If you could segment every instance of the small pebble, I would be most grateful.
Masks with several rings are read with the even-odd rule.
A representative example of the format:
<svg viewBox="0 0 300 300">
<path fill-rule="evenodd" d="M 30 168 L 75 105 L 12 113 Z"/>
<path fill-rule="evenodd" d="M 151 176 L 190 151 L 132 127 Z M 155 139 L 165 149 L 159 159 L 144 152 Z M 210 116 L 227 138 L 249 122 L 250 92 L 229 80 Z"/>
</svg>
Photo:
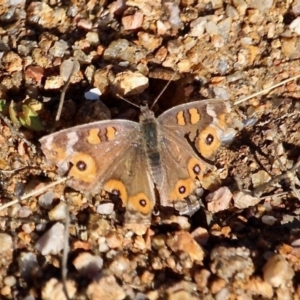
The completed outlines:
<svg viewBox="0 0 300 300">
<path fill-rule="evenodd" d="M 30 209 L 28 206 L 22 206 L 18 212 L 19 217 L 22 218 L 28 218 L 32 213 L 31 207 Z"/>
<path fill-rule="evenodd" d="M 181 24 L 180 11 L 181 13 L 178 3 L 171 1 L 166 1 L 162 3 L 164 3 L 164 7 L 166 11 L 168 16 L 169 16 L 168 20 L 170 24 L 176 28 L 179 28 Z"/>
<path fill-rule="evenodd" d="M 9 207 L 8 210 L 8 215 L 9 217 L 13 217 L 16 216 L 16 215 L 19 211 L 21 209 L 21 205 L 18 203 L 16 204 L 15 204 Z"/>
<path fill-rule="evenodd" d="M 190 233 L 189 233 L 185 231 L 179 231 L 171 235 L 167 240 L 167 244 L 172 250 L 172 251 L 176 252 L 180 251 L 188 254 L 191 258 L 192 259 L 198 262 L 202 262 L 204 258 L 204 252 L 201 247 L 193 238 Z"/>
<path fill-rule="evenodd" d="M 68 45 L 66 41 L 62 40 L 58 40 L 60 41 L 56 41 L 53 46 L 49 51 L 49 53 L 55 57 L 62 57 L 64 56 L 67 49 L 68 49 Z"/>
<path fill-rule="evenodd" d="M 103 264 L 103 260 L 100 256 L 92 255 L 91 253 L 87 252 L 82 252 L 84 253 L 80 253 L 73 261 L 73 264 L 78 271 L 80 275 L 91 279 L 97 276 L 102 268 Z"/>
<path fill-rule="evenodd" d="M 33 227 L 29 224 L 23 224 L 22 227 L 22 229 L 25 233 L 30 234 L 34 229 L 34 227 Z"/>
<path fill-rule="evenodd" d="M 262 221 L 265 225 L 266 224 L 270 226 L 274 225 L 277 220 L 275 217 L 267 215 L 265 215 L 262 217 Z"/>
<path fill-rule="evenodd" d="M 87 290 L 87 294 L 90 300 L 98 300 L 102 299 L 109 300 L 120 300 L 125 299 L 126 295 L 124 291 L 121 286 L 117 283 L 115 277 L 113 276 L 103 276 L 98 280 L 93 282 L 88 286 Z"/>
<path fill-rule="evenodd" d="M 1 288 L 1 293 L 3 296 L 7 296 L 11 295 L 11 287 L 9 286 L 5 286 Z"/>
<path fill-rule="evenodd" d="M 65 295 L 64 288 L 64 286 L 62 282 L 55 278 L 52 278 L 46 282 L 42 289 L 42 299 L 45 300 L 51 300 L 55 299 L 60 300 L 65 300 L 67 299 Z M 71 300 L 74 296 L 77 290 L 75 282 L 70 280 L 67 280 L 65 286 L 69 296 Z"/>
<path fill-rule="evenodd" d="M 194 279 L 197 285 L 197 289 L 202 292 L 205 292 L 208 288 L 208 282 L 211 275 L 210 271 L 209 271 L 205 269 L 200 269 L 202 270 L 196 270 L 195 274 L 194 275 Z"/>
<path fill-rule="evenodd" d="M 118 73 L 113 83 L 113 88 L 115 93 L 120 95 L 123 96 L 136 95 L 142 93 L 149 85 L 149 79 L 140 73 L 139 72 L 125 71 L 126 72 Z"/>
<path fill-rule="evenodd" d="M 253 278 L 252 278 L 247 282 L 246 289 L 250 291 L 251 293 L 255 295 L 259 295 L 266 298 L 271 299 L 272 299 L 273 295 L 273 290 L 272 286 L 268 283 L 264 281 L 260 278 L 255 277 Z"/>
<path fill-rule="evenodd" d="M 263 276 L 265 281 L 270 284 L 274 287 L 277 288 L 281 286 L 284 287 L 294 276 L 294 271 L 283 256 L 279 254 L 277 254 L 269 258 L 269 259 L 263 268 Z"/>
<path fill-rule="evenodd" d="M 5 233 L 0 233 L 0 238 L 1 252 L 2 252 L 9 251 L 7 250 L 13 251 L 13 244 L 12 237 L 9 235 Z"/>
<path fill-rule="evenodd" d="M 238 191 L 240 192 L 236 192 L 233 194 L 234 206 L 235 207 L 239 209 L 243 209 L 247 208 L 251 206 L 255 206 L 257 204 L 261 201 L 258 197 L 254 197 L 248 194 L 243 193 L 245 192 Z"/>
<path fill-rule="evenodd" d="M 99 251 L 102 252 L 106 252 L 110 249 L 106 243 L 106 241 L 105 237 L 100 237 L 98 240 L 99 247 Z"/>
<path fill-rule="evenodd" d="M 39 204 L 42 208 L 46 209 L 50 209 L 52 207 L 52 203 L 55 195 L 53 191 L 50 190 L 39 196 L 38 201 L 39 199 Z"/>
<path fill-rule="evenodd" d="M 232 277 L 236 277 L 244 280 L 246 276 L 252 275 L 254 271 L 254 267 L 253 262 L 250 256 L 250 250 L 244 247 L 239 247 L 237 248 L 220 246 L 213 249 L 210 255 L 211 261 L 212 261 L 211 266 L 211 271 L 218 276 L 223 279 L 228 280 L 232 278 Z"/>
<path fill-rule="evenodd" d="M 106 244 L 107 244 L 109 248 L 114 249 L 123 247 L 122 246 L 123 241 L 123 237 L 122 235 L 117 233 L 113 231 L 112 231 L 105 236 L 106 240 Z"/>
<path fill-rule="evenodd" d="M 221 278 L 216 278 L 218 279 L 213 280 L 210 285 L 210 290 L 212 294 L 216 294 L 220 292 L 222 289 L 226 287 L 226 282 L 225 280 Z"/>
<path fill-rule="evenodd" d="M 130 268 L 130 262 L 128 258 L 123 255 L 119 255 L 115 257 L 112 262 L 109 266 L 110 271 L 118 277 L 122 278 L 122 276 L 125 272 L 129 272 Z"/>
<path fill-rule="evenodd" d="M 12 276 L 6 276 L 4 279 L 4 284 L 11 287 L 15 285 L 17 282 L 16 277 Z"/>
<path fill-rule="evenodd" d="M 230 292 L 228 288 L 223 288 L 222 290 L 215 295 L 214 299 L 217 300 L 228 300 L 230 299 L 229 295 L 230 297 Z"/>
<path fill-rule="evenodd" d="M 169 295 L 167 299 L 170 300 L 198 300 L 199 298 L 193 295 L 189 292 L 185 291 L 179 291 L 175 292 Z"/>
<path fill-rule="evenodd" d="M 38 272 L 40 269 L 39 262 L 38 264 L 37 258 L 35 254 L 31 252 L 22 252 L 19 257 L 18 259 L 18 263 L 21 275 L 25 280 L 29 280 L 32 276 L 33 274 Z"/>
<path fill-rule="evenodd" d="M 46 90 L 57 89 L 61 88 L 64 84 L 64 79 L 60 76 L 50 76 L 48 77 L 47 77 L 44 88 Z"/>
<path fill-rule="evenodd" d="M 66 218 L 67 214 L 67 204 L 65 202 L 61 201 L 55 206 L 55 207 L 48 212 L 48 216 L 51 221 L 65 220 L 64 219 Z"/>
<path fill-rule="evenodd" d="M 252 182 L 254 187 L 258 187 L 258 186 L 263 184 L 271 180 L 271 177 L 266 171 L 262 170 L 252 175 Z"/>
<path fill-rule="evenodd" d="M 209 234 L 206 228 L 198 227 L 191 233 L 191 235 L 198 244 L 204 246 L 207 244 L 209 238 Z"/>
<path fill-rule="evenodd" d="M 141 12 L 137 11 L 132 15 L 124 16 L 122 19 L 122 25 L 123 25 L 125 30 L 134 30 L 141 27 L 143 22 L 143 15 Z"/>
<path fill-rule="evenodd" d="M 137 63 L 146 56 L 146 51 L 131 43 L 125 39 L 119 39 L 117 40 L 112 42 L 106 49 L 103 54 L 103 58 L 108 61 L 112 60 L 114 61 L 118 60 L 123 61 L 127 61 L 131 63 Z"/>
<path fill-rule="evenodd" d="M 221 187 L 216 191 L 212 193 L 208 194 L 207 198 L 206 196 L 207 207 L 210 212 L 215 213 L 229 208 L 229 204 L 232 198 L 232 194 L 228 187 Z"/>
<path fill-rule="evenodd" d="M 35 246 L 35 249 L 39 251 L 42 255 L 46 255 L 50 254 L 57 255 L 63 249 L 64 245 L 64 232 L 65 228 L 63 224 L 59 223 L 55 223 L 48 231 L 43 234 L 37 242 Z"/>
<path fill-rule="evenodd" d="M 113 212 L 114 208 L 114 204 L 112 203 L 102 203 L 97 206 L 97 213 L 105 215 L 109 215 Z"/>
</svg>

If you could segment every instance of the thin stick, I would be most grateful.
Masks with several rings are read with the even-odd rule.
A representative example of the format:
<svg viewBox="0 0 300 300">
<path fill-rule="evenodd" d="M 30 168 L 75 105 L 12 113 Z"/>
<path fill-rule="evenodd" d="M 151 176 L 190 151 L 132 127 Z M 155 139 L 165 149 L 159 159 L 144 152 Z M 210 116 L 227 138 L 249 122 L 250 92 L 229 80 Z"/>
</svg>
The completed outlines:
<svg viewBox="0 0 300 300">
<path fill-rule="evenodd" d="M 273 89 L 280 86 L 285 84 L 289 82 L 297 79 L 300 78 L 300 74 L 295 76 L 294 76 L 276 84 L 272 86 L 261 91 L 260 91 L 248 96 L 234 102 L 234 105 L 237 105 L 248 100 L 265 93 L 268 92 Z"/>
<path fill-rule="evenodd" d="M 72 69 L 66 83 L 65 84 L 63 88 L 60 96 L 59 105 L 56 116 L 55 121 L 57 121 L 59 120 L 61 115 L 64 102 L 66 92 L 70 84 L 72 78 L 76 70 L 77 67 L 78 69 L 78 62 L 77 62 L 74 60 L 73 64 Z"/>
<path fill-rule="evenodd" d="M 69 206 L 67 201 L 66 204 L 66 218 L 65 222 L 64 241 L 63 253 L 62 262 L 62 268 L 61 272 L 62 276 L 63 290 L 67 300 L 71 300 L 70 299 L 67 289 L 67 271 L 68 273 L 67 265 L 67 261 L 69 250 L 69 229 L 70 223 Z"/>
<path fill-rule="evenodd" d="M 28 192 L 30 193 L 24 195 L 18 199 L 15 199 L 11 201 L 0 206 L 0 210 L 2 210 L 11 206 L 19 202 L 27 199 L 31 197 L 36 195 L 41 194 L 47 190 L 48 189 L 67 180 L 67 178 L 62 178 L 45 186 L 31 192 Z"/>
</svg>

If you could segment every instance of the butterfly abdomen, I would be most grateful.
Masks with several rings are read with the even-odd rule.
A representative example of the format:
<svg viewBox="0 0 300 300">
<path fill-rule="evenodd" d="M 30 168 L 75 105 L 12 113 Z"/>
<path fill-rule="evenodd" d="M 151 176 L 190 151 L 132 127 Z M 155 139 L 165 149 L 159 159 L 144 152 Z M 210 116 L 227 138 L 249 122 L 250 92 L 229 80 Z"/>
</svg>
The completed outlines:
<svg viewBox="0 0 300 300">
<path fill-rule="evenodd" d="M 155 118 L 146 118 L 141 121 L 141 132 L 144 138 L 142 139 L 145 153 L 147 158 L 147 162 L 150 170 L 151 170 L 151 175 L 153 180 L 156 185 L 162 182 L 162 176 L 163 172 L 162 171 L 160 151 L 161 144 L 160 140 L 161 140 L 158 128 L 158 125 Z"/>
</svg>

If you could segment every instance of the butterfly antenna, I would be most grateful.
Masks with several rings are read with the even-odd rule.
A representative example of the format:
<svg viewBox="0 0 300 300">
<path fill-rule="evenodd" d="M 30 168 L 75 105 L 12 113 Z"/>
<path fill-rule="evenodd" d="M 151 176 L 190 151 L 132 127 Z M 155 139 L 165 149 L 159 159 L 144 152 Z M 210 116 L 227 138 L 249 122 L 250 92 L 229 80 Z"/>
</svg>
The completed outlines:
<svg viewBox="0 0 300 300">
<path fill-rule="evenodd" d="M 116 96 L 121 99 L 130 104 L 133 106 L 134 106 L 138 108 L 140 108 L 140 106 L 130 101 L 118 94 Z"/>
<path fill-rule="evenodd" d="M 150 110 L 151 109 L 152 110 L 154 106 L 157 102 L 168 87 L 173 80 L 177 74 L 177 72 L 174 72 L 173 74 L 165 86 L 156 98 L 151 106 Z"/>
</svg>

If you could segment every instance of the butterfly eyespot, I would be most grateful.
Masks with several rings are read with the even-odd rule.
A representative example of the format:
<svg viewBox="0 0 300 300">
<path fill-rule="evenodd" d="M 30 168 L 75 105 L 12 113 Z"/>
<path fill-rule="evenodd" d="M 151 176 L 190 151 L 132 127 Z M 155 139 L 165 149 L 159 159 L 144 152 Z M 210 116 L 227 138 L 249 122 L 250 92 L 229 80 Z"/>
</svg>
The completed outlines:
<svg viewBox="0 0 300 300">
<path fill-rule="evenodd" d="M 143 207 L 145 207 L 147 205 L 147 201 L 144 199 L 140 199 L 142 200 L 139 200 L 140 205 Z"/>
<path fill-rule="evenodd" d="M 190 178 L 195 179 L 196 177 L 200 179 L 200 177 L 204 175 L 205 174 L 207 169 L 206 165 L 202 163 L 198 160 L 193 157 L 194 158 L 190 158 L 190 159 L 188 162 L 188 171 Z"/>
<path fill-rule="evenodd" d="M 201 167 L 198 165 L 200 164 L 196 164 L 193 168 L 193 172 L 197 175 L 199 175 L 201 171 Z"/>
<path fill-rule="evenodd" d="M 134 209 L 146 215 L 147 214 L 149 214 L 152 210 L 154 206 L 153 203 L 150 198 L 149 198 L 143 193 L 137 193 L 136 195 L 129 197 L 127 207 L 129 209 Z"/>
<path fill-rule="evenodd" d="M 212 134 L 208 134 L 206 138 L 206 143 L 207 145 L 211 145 L 213 143 L 214 139 L 213 135 Z"/>
<path fill-rule="evenodd" d="M 78 161 L 76 164 L 77 169 L 81 171 L 85 171 L 87 167 L 86 163 L 82 161 Z"/>
<path fill-rule="evenodd" d="M 170 200 L 173 201 L 183 200 L 191 194 L 194 188 L 194 178 L 193 180 L 190 176 L 189 178 L 179 180 L 176 184 L 173 191 L 171 193 L 169 197 Z"/>
<path fill-rule="evenodd" d="M 72 176 L 74 180 L 78 180 L 82 181 L 86 183 L 93 183 L 97 176 L 97 166 L 92 156 L 88 154 L 80 152 L 76 152 L 70 160 L 70 163 L 71 167 L 68 174 L 71 178 Z"/>
<path fill-rule="evenodd" d="M 178 190 L 180 194 L 184 194 L 186 191 L 186 190 L 185 186 L 180 186 Z"/>
</svg>

